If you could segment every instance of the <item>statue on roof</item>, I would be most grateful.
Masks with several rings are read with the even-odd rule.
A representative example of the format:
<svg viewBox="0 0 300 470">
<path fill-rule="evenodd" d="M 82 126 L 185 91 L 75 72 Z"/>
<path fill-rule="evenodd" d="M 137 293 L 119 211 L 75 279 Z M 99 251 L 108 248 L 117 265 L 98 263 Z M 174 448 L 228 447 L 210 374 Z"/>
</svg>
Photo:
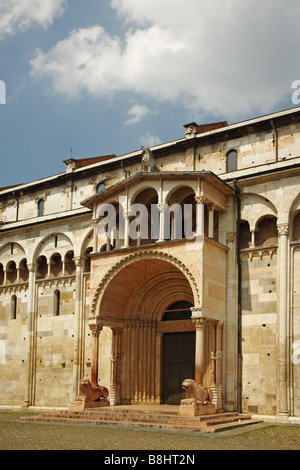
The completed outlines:
<svg viewBox="0 0 300 470">
<path fill-rule="evenodd" d="M 159 172 L 159 170 L 157 166 L 156 165 L 154 157 L 152 152 L 150 148 L 146 148 L 143 150 L 142 165 L 142 171 L 145 172 Z"/>
</svg>

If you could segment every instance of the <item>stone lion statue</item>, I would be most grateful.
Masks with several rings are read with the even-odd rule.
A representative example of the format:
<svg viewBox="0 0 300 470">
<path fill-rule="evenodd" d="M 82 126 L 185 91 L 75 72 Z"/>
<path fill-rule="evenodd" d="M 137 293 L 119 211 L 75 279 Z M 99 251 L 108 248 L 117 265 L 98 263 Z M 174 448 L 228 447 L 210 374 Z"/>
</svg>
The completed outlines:
<svg viewBox="0 0 300 470">
<path fill-rule="evenodd" d="M 192 379 L 185 379 L 182 384 L 182 388 L 186 391 L 186 398 L 180 401 L 182 405 L 201 405 L 213 402 L 212 401 L 212 393 L 210 389 L 208 389 L 201 385 L 199 385 Z"/>
<path fill-rule="evenodd" d="M 98 385 L 92 385 L 89 379 L 82 379 L 80 382 L 80 389 L 81 395 L 85 397 L 87 401 L 93 402 L 98 401 L 107 400 L 109 393 L 108 389 L 105 387 Z"/>
<path fill-rule="evenodd" d="M 159 172 L 159 170 L 157 166 L 156 165 L 154 157 L 152 151 L 149 149 L 151 148 L 145 148 L 143 152 L 142 163 L 142 171 L 155 172 Z"/>
</svg>

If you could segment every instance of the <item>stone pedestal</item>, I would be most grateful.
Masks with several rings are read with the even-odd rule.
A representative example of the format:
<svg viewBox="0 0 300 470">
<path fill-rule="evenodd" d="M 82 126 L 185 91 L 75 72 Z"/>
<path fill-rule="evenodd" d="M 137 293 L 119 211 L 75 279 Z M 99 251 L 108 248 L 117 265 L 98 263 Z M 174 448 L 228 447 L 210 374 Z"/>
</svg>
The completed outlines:
<svg viewBox="0 0 300 470">
<path fill-rule="evenodd" d="M 82 396 L 77 396 L 75 399 L 73 410 L 77 412 L 81 412 L 86 410 L 87 409 L 93 409 L 103 407 L 110 406 L 110 401 L 107 400 L 93 401 L 88 400 L 86 397 Z"/>
<path fill-rule="evenodd" d="M 215 414 L 217 411 L 215 405 L 209 404 L 205 405 L 182 405 L 180 406 L 179 415 L 182 416 L 191 417 L 208 415 Z"/>
</svg>

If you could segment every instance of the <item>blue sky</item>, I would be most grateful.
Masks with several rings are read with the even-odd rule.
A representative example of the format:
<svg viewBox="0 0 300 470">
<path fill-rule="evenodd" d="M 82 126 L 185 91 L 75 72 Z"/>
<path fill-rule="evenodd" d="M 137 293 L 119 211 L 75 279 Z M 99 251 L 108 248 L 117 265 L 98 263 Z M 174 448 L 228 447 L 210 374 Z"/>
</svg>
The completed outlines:
<svg viewBox="0 0 300 470">
<path fill-rule="evenodd" d="M 202 123 L 226 120 L 231 123 L 293 107 L 291 86 L 293 81 L 300 80 L 299 59 L 300 30 L 298 24 L 300 13 L 300 2 L 294 0 L 173 0 L 0 0 L 0 79 L 6 83 L 6 104 L 0 104 L 0 154 L 1 162 L 0 187 L 27 182 L 63 172 L 65 168 L 63 160 L 70 157 L 81 158 L 110 154 L 122 155 L 145 146 L 150 146 L 184 137 L 183 125 L 192 121 Z"/>
</svg>

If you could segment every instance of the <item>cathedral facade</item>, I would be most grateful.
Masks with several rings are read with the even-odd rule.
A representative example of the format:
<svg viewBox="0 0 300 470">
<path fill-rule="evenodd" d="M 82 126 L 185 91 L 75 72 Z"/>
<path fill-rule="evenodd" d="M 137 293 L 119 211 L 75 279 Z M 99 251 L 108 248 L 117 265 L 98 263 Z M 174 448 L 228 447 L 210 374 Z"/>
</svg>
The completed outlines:
<svg viewBox="0 0 300 470">
<path fill-rule="evenodd" d="M 300 107 L 285 111 L 231 125 L 224 122 L 205 125 L 190 123 L 184 126 L 185 134 L 178 140 L 119 156 L 114 155 L 65 161 L 65 172 L 48 178 L 0 190 L 0 408 L 71 408 L 79 391 L 81 378 L 108 387 L 110 406 L 121 404 L 179 404 L 184 395 L 181 385 L 184 379 L 191 378 L 213 390 L 222 409 L 272 417 L 300 417 L 300 246 Z"/>
</svg>

